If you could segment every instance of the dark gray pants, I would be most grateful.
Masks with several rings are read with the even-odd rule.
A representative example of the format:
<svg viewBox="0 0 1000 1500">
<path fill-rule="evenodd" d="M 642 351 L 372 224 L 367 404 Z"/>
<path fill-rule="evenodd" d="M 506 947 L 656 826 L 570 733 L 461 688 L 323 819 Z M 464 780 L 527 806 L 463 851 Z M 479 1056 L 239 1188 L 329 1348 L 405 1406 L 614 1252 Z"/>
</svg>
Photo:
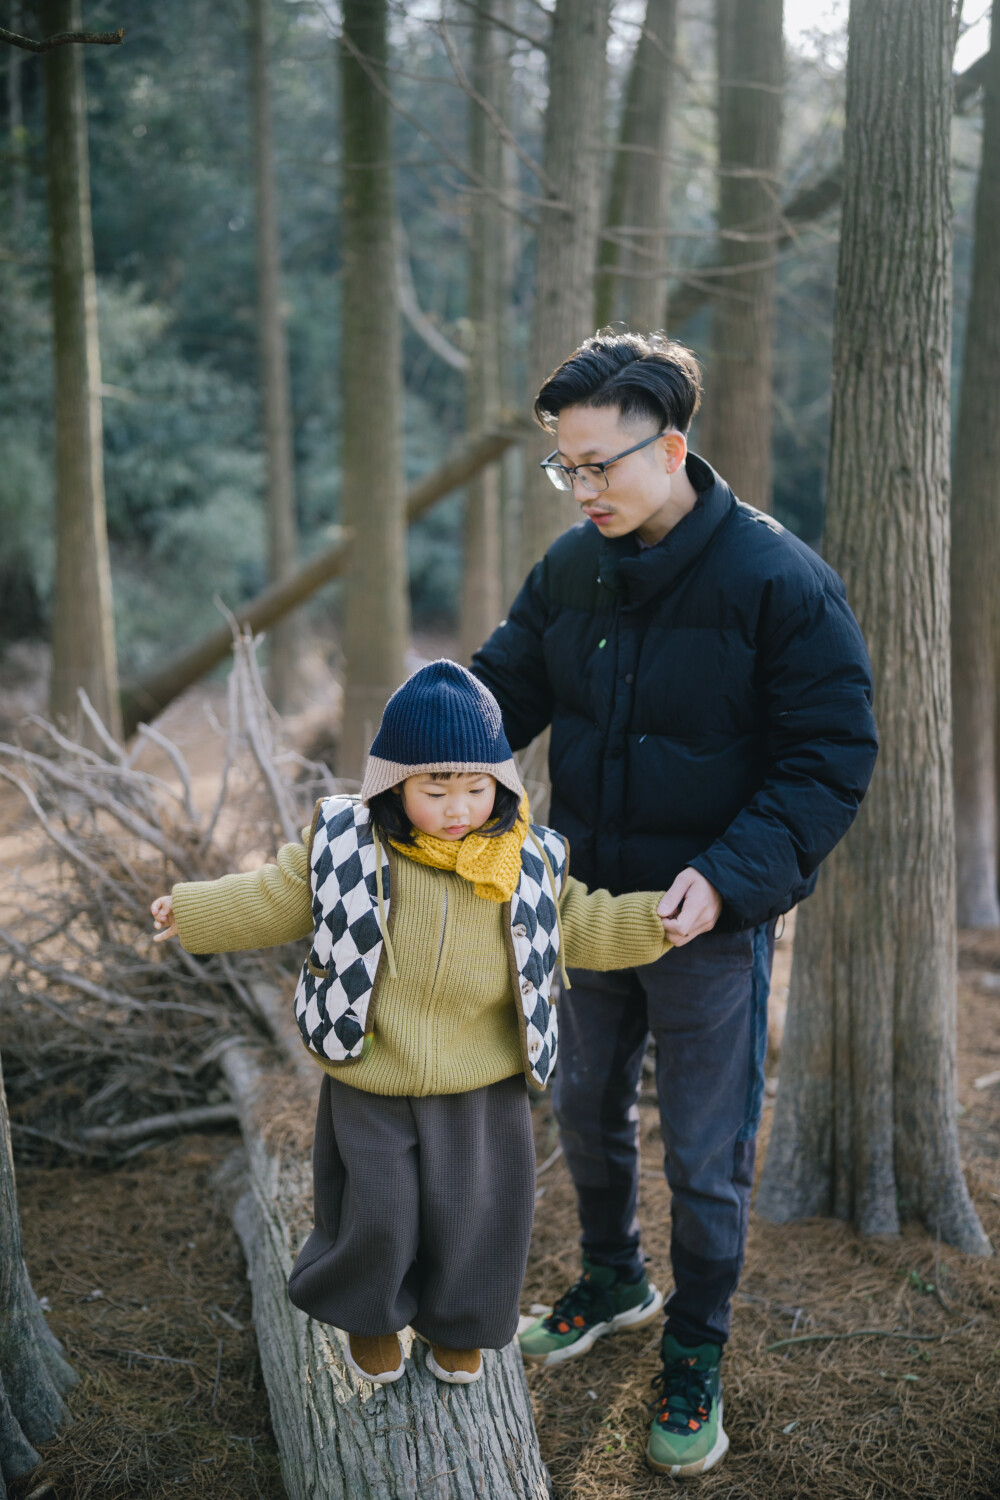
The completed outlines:
<svg viewBox="0 0 1000 1500">
<path fill-rule="evenodd" d="M 560 1051 L 553 1098 L 566 1158 L 576 1187 L 584 1253 L 596 1262 L 617 1267 L 628 1279 L 640 1274 L 643 1265 L 638 1220 L 638 1094 L 648 1034 L 653 1033 L 657 1054 L 657 1086 L 667 1179 L 672 1193 L 671 1256 L 675 1288 L 667 1304 L 667 1328 L 684 1340 L 724 1343 L 729 1333 L 731 1300 L 743 1265 L 767 1039 L 767 1006 L 774 938 L 774 923 L 738 934 L 707 933 L 648 966 L 605 974 L 570 969 L 572 988 L 560 1001 Z"/>
<path fill-rule="evenodd" d="M 321 1089 L 313 1152 L 315 1227 L 298 1256 L 288 1284 L 292 1302 L 313 1317 L 356 1335 L 387 1335 L 410 1325 L 432 1342 L 455 1348 L 503 1348 L 515 1335 L 534 1211 L 535 1159 L 526 1083 L 520 1075 L 468 1093 L 420 1098 L 371 1095 L 325 1075 Z"/>
</svg>

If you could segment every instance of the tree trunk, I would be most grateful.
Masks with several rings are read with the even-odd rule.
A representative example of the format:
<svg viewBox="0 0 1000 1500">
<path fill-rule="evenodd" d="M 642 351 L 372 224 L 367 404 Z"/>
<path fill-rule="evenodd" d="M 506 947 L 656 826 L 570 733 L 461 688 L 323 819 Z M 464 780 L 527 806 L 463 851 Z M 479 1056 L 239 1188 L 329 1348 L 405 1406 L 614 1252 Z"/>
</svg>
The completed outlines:
<svg viewBox="0 0 1000 1500">
<path fill-rule="evenodd" d="M 952 503 L 952 662 L 954 719 L 958 921 L 965 927 L 994 928 L 1000 926 L 1000 899 L 998 895 L 997 722 L 1000 667 L 1000 610 L 997 605 L 1000 561 L 1000 272 L 1000 21 L 994 18 L 984 88 L 982 157 L 977 188 L 973 261 L 955 449 Z"/>
<path fill-rule="evenodd" d="M 343 263 L 341 314 L 343 431 L 342 444 L 342 517 L 354 536 L 352 563 L 344 588 L 345 700 L 338 775 L 358 777 L 387 699 L 403 679 L 409 615 L 402 444 L 403 416 L 400 325 L 394 239 L 395 201 L 391 115 L 388 97 L 388 0 L 344 0 L 341 52 L 343 187 L 342 213 Z"/>
<path fill-rule="evenodd" d="M 612 168 L 604 236 L 602 240 L 596 294 L 596 321 L 599 326 L 622 319 L 632 331 L 647 332 L 665 327 L 667 308 L 667 231 L 670 180 L 669 151 L 670 102 L 677 19 L 677 0 L 647 0 L 644 25 L 633 55 L 619 133 L 619 145 Z"/>
<path fill-rule="evenodd" d="M 783 77 L 782 0 L 716 0 L 718 90 L 719 174 L 718 207 L 719 259 L 727 274 L 717 280 L 712 306 L 710 362 L 702 445 L 707 457 L 744 501 L 766 511 L 771 510 L 774 304 L 779 214 L 778 189 Z"/>
<path fill-rule="evenodd" d="M 800 910 L 775 1118 L 757 1209 L 778 1223 L 815 1213 L 853 1219 L 864 1234 L 897 1233 L 901 1219 L 914 1216 L 945 1241 L 977 1254 L 991 1250 L 970 1201 L 959 1160 L 955 1088 L 956 939 L 949 649 L 948 514 L 951 216 L 949 186 L 952 20 L 950 0 L 851 0 L 845 132 L 845 182 L 834 336 L 833 414 L 827 510 L 827 556 L 842 574 L 871 652 L 883 750 L 855 828 L 828 861 L 816 896 Z"/>
<path fill-rule="evenodd" d="M 400 1381 L 380 1388 L 358 1379 L 344 1362 L 346 1335 L 299 1312 L 288 1300 L 286 1286 L 295 1248 L 311 1221 L 311 1177 L 307 1155 L 270 1144 L 260 1122 L 266 1123 L 268 1093 L 304 1100 L 318 1093 L 318 1070 L 308 1062 L 297 1039 L 289 1039 L 301 1059 L 296 1071 L 301 1081 L 291 1086 L 287 1074 L 264 1075 L 249 1049 L 236 1044 L 223 1055 L 222 1067 L 239 1112 L 249 1160 L 249 1186 L 235 1207 L 234 1220 L 248 1261 L 256 1336 L 288 1500 L 389 1500 L 415 1495 L 454 1500 L 541 1500 L 550 1493 L 547 1471 L 540 1458 L 528 1391 L 516 1341 L 500 1352 L 484 1351 L 484 1379 L 468 1387 L 442 1387 L 424 1366 L 423 1347 L 407 1329 L 402 1336 L 408 1367 Z"/>
<path fill-rule="evenodd" d="M 12 157 L 10 169 L 11 191 L 11 219 L 10 228 L 15 237 L 20 233 L 23 223 L 25 204 L 25 144 L 21 68 L 25 58 L 20 48 L 10 47 L 5 58 L 7 73 L 7 123 L 8 149 Z M 20 0 L 15 0 L 10 9 L 10 29 L 20 33 L 22 21 Z"/>
<path fill-rule="evenodd" d="M 297 552 L 292 425 L 285 323 L 281 304 L 279 237 L 273 162 L 273 146 L 269 82 L 269 35 L 268 0 L 250 0 L 250 61 L 255 173 L 258 322 L 261 398 L 266 453 L 269 554 L 269 576 L 272 583 L 287 577 L 295 571 Z M 269 638 L 268 693 L 278 711 L 285 711 L 294 703 L 297 672 L 297 631 L 288 620 L 274 625 Z"/>
<path fill-rule="evenodd" d="M 495 197 L 481 191 L 473 204 L 470 244 L 468 312 L 475 334 L 466 387 L 467 423 L 472 429 L 495 425 L 505 404 L 508 353 L 506 336 L 511 286 L 511 218 L 501 200 L 509 188 L 511 153 L 482 107 L 472 98 L 469 102 L 470 161 L 473 171 L 494 189 Z M 500 621 L 503 605 L 501 545 L 501 467 L 496 463 L 482 470 L 466 491 L 460 634 L 460 658 L 467 662 Z M 510 66 L 492 18 L 504 18 L 509 10 L 508 0 L 485 0 L 473 17 L 471 85 L 503 120 L 509 113 Z"/>
<path fill-rule="evenodd" d="M 545 202 L 539 206 L 536 242 L 536 279 L 528 373 L 533 392 L 594 328 L 594 279 L 599 236 L 609 0 L 556 0 L 549 49 L 549 90 L 543 156 Z M 521 533 L 521 570 L 524 575 L 542 555 L 555 536 L 579 517 L 571 496 L 560 496 L 537 466 L 551 440 L 527 445 Z"/>
<path fill-rule="evenodd" d="M 62 1396 L 76 1381 L 76 1375 L 62 1357 L 61 1346 L 49 1329 L 44 1314 L 31 1287 L 23 1257 L 6 1099 L 0 1066 L 0 1495 L 6 1495 L 6 1482 L 30 1471 L 40 1461 L 34 1445 L 50 1440 L 69 1417 Z"/>
<path fill-rule="evenodd" d="M 45 54 L 46 106 L 55 383 L 56 560 L 52 614 L 52 666 L 51 713 L 56 722 L 75 720 L 78 710 L 77 689 L 83 687 L 112 735 L 121 736 L 111 582 L 105 510 L 100 364 L 91 217 L 86 103 L 81 48 L 64 45 Z M 80 29 L 79 0 L 46 0 L 43 11 L 47 34 Z"/>
</svg>

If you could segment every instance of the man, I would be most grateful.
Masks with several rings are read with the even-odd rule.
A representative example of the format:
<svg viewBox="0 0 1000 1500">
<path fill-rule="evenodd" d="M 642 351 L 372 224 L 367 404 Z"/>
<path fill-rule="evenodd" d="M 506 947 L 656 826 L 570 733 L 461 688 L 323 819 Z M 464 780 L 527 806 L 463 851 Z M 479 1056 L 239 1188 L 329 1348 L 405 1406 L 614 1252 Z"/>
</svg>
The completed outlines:
<svg viewBox="0 0 1000 1500">
<path fill-rule="evenodd" d="M 667 1301 L 658 1410 L 646 1455 L 653 1469 L 683 1478 L 710 1469 L 726 1453 L 719 1368 L 744 1255 L 767 1037 L 766 1011 L 776 920 L 813 890 L 818 865 L 849 828 L 870 780 L 877 751 L 868 654 L 839 579 L 821 559 L 767 516 L 740 503 L 722 478 L 687 448 L 686 434 L 700 397 L 697 365 L 687 350 L 662 338 L 625 334 L 589 339 L 542 385 L 534 411 L 559 444 L 543 465 L 557 490 L 572 490 L 586 518 L 557 539 L 529 576 L 509 613 L 472 662 L 501 704 L 508 740 L 518 750 L 550 724 L 551 823 L 569 839 L 575 875 L 611 892 L 666 888 L 660 909 L 676 948 L 648 967 L 608 975 L 575 970 L 561 1003 L 561 1043 L 553 1100 L 582 1223 L 583 1275 L 521 1338 L 525 1359 L 551 1364 L 587 1352 L 596 1337 L 655 1318 L 663 1299 L 646 1278 L 637 1219 L 638 1088 L 649 1033 L 655 1040 L 658 1097 L 672 1210 L 673 1292 Z"/>
</svg>

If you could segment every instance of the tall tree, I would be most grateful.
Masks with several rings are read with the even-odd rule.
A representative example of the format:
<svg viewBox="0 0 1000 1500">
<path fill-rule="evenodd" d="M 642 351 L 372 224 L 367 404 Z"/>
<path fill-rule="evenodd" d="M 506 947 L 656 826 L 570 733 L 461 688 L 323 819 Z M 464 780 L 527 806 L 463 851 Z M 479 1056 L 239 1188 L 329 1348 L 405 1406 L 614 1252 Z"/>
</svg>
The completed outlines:
<svg viewBox="0 0 1000 1500">
<path fill-rule="evenodd" d="M 40 1461 L 34 1445 L 51 1439 L 69 1416 L 62 1398 L 77 1377 L 62 1357 L 61 1347 L 47 1326 L 45 1316 L 30 1283 L 23 1257 L 6 1099 L 0 1067 L 0 1496 L 6 1495 L 6 1482 L 30 1471 Z"/>
<path fill-rule="evenodd" d="M 594 278 L 600 222 L 600 202 L 609 0 L 556 0 L 549 49 L 549 96 L 546 110 L 542 168 L 543 201 L 538 207 L 535 296 L 529 356 L 529 382 L 533 390 L 594 328 Z M 536 464 L 543 454 L 541 444 L 527 446 L 521 534 L 522 575 L 540 558 L 553 538 L 576 518 L 577 508 L 569 496 L 559 497 Z"/>
<path fill-rule="evenodd" d="M 702 446 L 706 455 L 744 501 L 765 510 L 771 510 L 775 272 L 780 217 L 778 196 L 783 74 L 783 0 L 716 0 L 719 165 L 718 194 L 719 273 L 712 305 L 710 356 Z"/>
<path fill-rule="evenodd" d="M 86 101 L 81 50 L 75 46 L 60 46 L 46 53 L 46 111 L 55 385 L 56 561 L 52 611 L 52 666 L 51 710 L 55 719 L 72 720 L 78 711 L 77 690 L 83 687 L 111 733 L 120 738 L 121 724 L 105 504 L 100 362 L 91 215 Z M 79 0 L 44 0 L 44 17 L 48 35 L 80 31 Z"/>
<path fill-rule="evenodd" d="M 249 0 L 252 123 L 254 140 L 258 326 L 261 397 L 267 464 L 267 496 L 270 582 L 288 577 L 296 569 L 297 549 L 292 424 L 286 333 L 281 301 L 279 236 L 274 174 L 269 72 L 270 42 L 268 0 Z M 276 624 L 270 633 L 268 687 L 271 700 L 279 710 L 286 710 L 294 700 L 296 675 L 296 627 L 290 620 Z"/>
<path fill-rule="evenodd" d="M 503 203 L 510 185 L 509 150 L 490 115 L 503 120 L 509 112 L 510 67 L 503 39 L 493 22 L 508 18 L 509 0 L 483 0 L 473 17 L 471 85 L 474 92 L 469 101 L 469 150 L 471 167 L 484 187 L 473 200 L 470 234 L 468 312 L 474 333 L 466 390 L 469 431 L 490 427 L 498 422 L 504 402 L 508 363 L 507 330 L 511 281 L 511 218 Z M 466 491 L 460 637 L 462 659 L 467 661 L 500 620 L 503 604 L 501 542 L 501 467 L 499 463 L 482 470 Z"/>
<path fill-rule="evenodd" d="M 339 773 L 357 777 L 388 697 L 402 679 L 409 617 L 402 435 L 401 337 L 394 241 L 395 195 L 388 74 L 388 0 L 344 0 L 341 40 L 342 142 L 343 175 L 342 220 L 343 265 L 341 314 L 342 444 L 342 516 L 355 537 L 344 592 L 345 701 Z"/>
<path fill-rule="evenodd" d="M 955 1065 L 956 952 L 949 625 L 949 406 L 951 234 L 949 179 L 953 21 L 950 0 L 851 0 L 846 87 L 845 178 L 834 337 L 833 412 L 827 510 L 826 555 L 842 574 L 871 651 L 882 751 L 872 784 L 853 831 L 828 860 L 816 895 L 801 910 L 775 1119 L 757 1208 L 777 1222 L 817 1213 L 853 1219 L 865 1234 L 896 1233 L 902 1219 L 914 1215 L 945 1240 L 971 1252 L 990 1253 L 961 1173 L 956 1124 Z"/>
<path fill-rule="evenodd" d="M 998 880 L 997 721 L 1000 707 L 1000 389 L 996 373 L 1000 367 L 1000 23 L 994 14 L 984 82 L 982 152 L 976 199 L 973 260 L 955 448 L 952 505 L 952 661 L 954 720 L 958 919 L 961 926 L 1000 927 Z"/>
<path fill-rule="evenodd" d="M 21 69 L 23 59 L 21 49 L 12 47 L 6 59 L 7 73 L 7 109 L 8 149 L 11 154 L 11 228 L 15 235 L 20 231 L 25 208 L 25 166 L 22 159 L 25 147 L 23 129 L 23 107 Z M 10 17 L 11 28 L 17 33 L 21 29 L 21 6 L 18 0 L 11 6 Z"/>
<path fill-rule="evenodd" d="M 634 331 L 647 332 L 667 326 L 667 240 L 670 170 L 669 158 L 670 102 L 676 38 L 677 0 L 647 0 L 642 30 L 632 58 L 620 125 L 618 146 L 611 172 L 604 236 L 601 242 L 596 297 L 597 326 L 621 319 Z"/>
</svg>

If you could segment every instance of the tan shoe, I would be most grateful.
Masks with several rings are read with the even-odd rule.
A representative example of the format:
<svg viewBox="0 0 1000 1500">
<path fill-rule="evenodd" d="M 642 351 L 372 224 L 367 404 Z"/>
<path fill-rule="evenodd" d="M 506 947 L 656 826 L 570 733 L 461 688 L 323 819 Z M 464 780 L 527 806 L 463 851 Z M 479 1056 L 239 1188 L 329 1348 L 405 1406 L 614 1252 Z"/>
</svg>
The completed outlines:
<svg viewBox="0 0 1000 1500">
<path fill-rule="evenodd" d="M 346 1358 L 348 1365 L 362 1378 L 376 1384 L 392 1383 L 401 1377 L 404 1372 L 404 1361 L 399 1339 L 395 1334 L 371 1337 L 349 1334 L 349 1348 Z"/>
<path fill-rule="evenodd" d="M 427 1366 L 437 1378 L 445 1382 L 455 1384 L 468 1384 L 478 1380 L 482 1374 L 482 1356 L 479 1348 L 465 1349 L 454 1349 L 432 1343 L 426 1357 Z"/>
</svg>

